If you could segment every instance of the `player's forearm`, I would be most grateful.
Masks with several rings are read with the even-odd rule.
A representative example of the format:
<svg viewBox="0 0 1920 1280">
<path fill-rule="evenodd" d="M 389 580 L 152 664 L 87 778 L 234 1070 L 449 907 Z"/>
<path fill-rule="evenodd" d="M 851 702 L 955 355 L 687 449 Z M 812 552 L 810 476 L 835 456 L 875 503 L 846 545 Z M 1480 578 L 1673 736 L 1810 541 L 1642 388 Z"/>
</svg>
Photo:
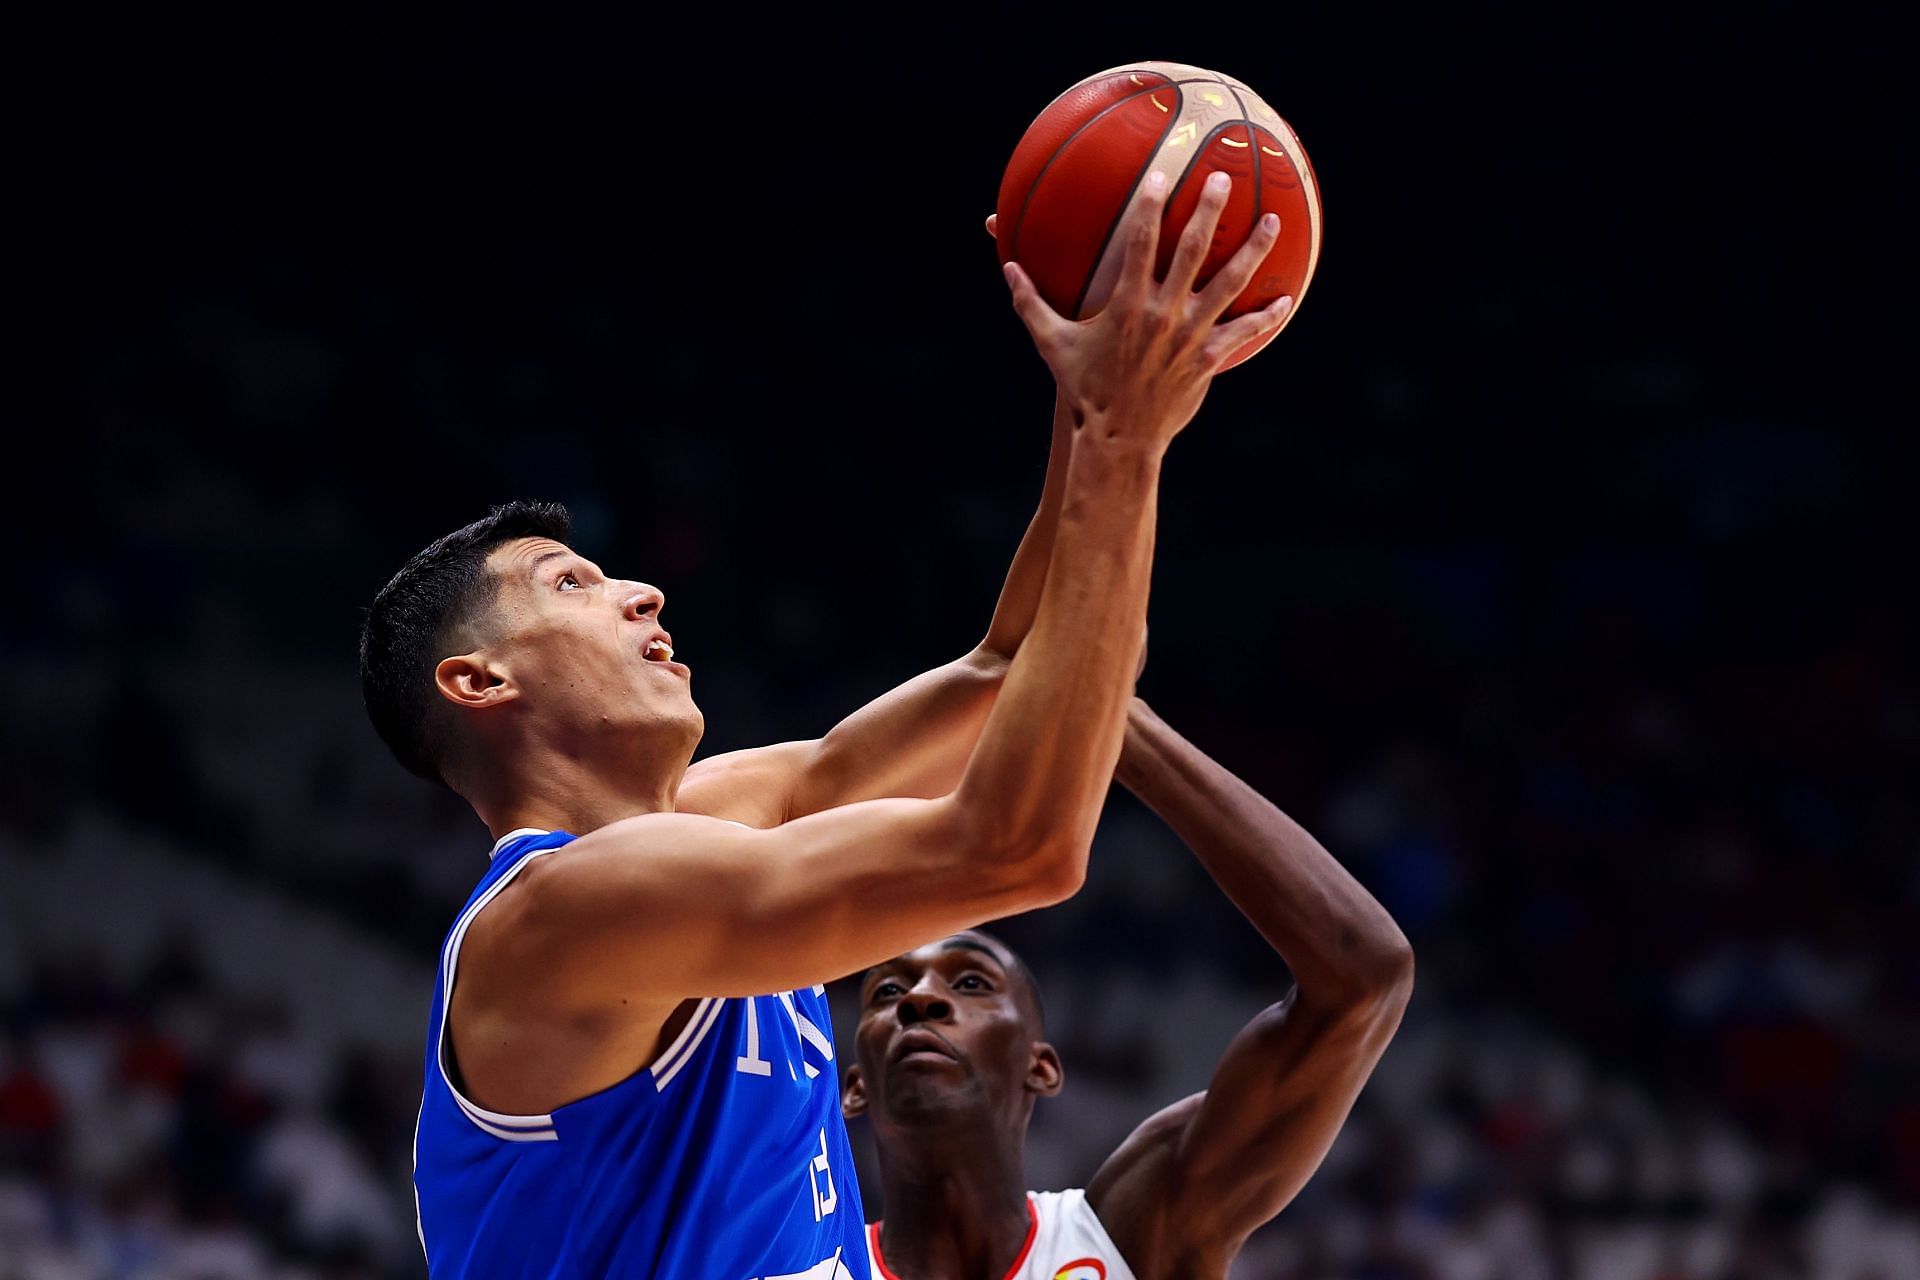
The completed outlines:
<svg viewBox="0 0 1920 1280">
<path fill-rule="evenodd" d="M 1319 1002 L 1368 1001 L 1405 988 L 1411 979 L 1412 959 L 1407 940 L 1387 912 L 1313 836 L 1248 785 L 1176 732 L 1137 698 L 1130 708 L 1117 778 L 1166 821 L 1191 849 L 1229 898 L 1286 961 L 1305 995 Z"/>
<path fill-rule="evenodd" d="M 1010 661 L 1029 631 L 1036 615 L 1051 558 L 1061 505 L 1064 498 L 1073 433 L 1072 414 L 1064 400 L 1056 394 L 1049 458 L 1039 506 L 1017 549 L 979 653 Z"/>
<path fill-rule="evenodd" d="M 1007 660 L 978 650 L 941 667 L 917 676 L 851 714 L 820 740 L 794 786 L 789 819 L 861 800 L 887 796 L 928 798 L 948 794 L 956 787 L 1004 679 Z"/>
<path fill-rule="evenodd" d="M 1063 402 L 1056 396 L 1049 459 L 1039 505 L 1015 553 L 986 634 L 981 643 L 963 657 L 914 678 L 856 711 L 827 734 L 795 783 L 789 816 L 799 816 L 836 805 L 883 796 L 932 797 L 949 793 L 958 785 L 1004 680 L 1010 662 L 1033 625 L 1052 553 L 1071 450 L 1072 419 Z"/>
<path fill-rule="evenodd" d="M 955 798 L 988 816 L 1003 842 L 1015 847 L 1045 842 L 1084 871 L 1084 855 L 1117 758 L 1146 611 L 1162 446 L 1108 431 L 1092 418 L 1075 433 L 1053 552 L 1032 629 L 1016 656 Z"/>
</svg>

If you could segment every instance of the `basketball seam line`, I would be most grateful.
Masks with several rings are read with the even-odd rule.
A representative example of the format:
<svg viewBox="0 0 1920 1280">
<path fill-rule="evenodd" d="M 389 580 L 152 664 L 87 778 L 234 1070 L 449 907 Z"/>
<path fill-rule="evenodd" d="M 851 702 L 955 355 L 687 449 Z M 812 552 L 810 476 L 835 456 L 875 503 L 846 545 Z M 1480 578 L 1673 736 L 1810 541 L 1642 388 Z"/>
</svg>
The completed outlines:
<svg viewBox="0 0 1920 1280">
<path fill-rule="evenodd" d="M 1166 82 L 1141 89 L 1109 104 L 1094 115 L 1079 125 L 1058 145 L 1035 176 L 1024 195 L 1008 241 L 1008 260 L 1018 262 L 1017 251 L 1019 236 L 1032 199 L 1045 175 L 1062 152 L 1082 133 L 1109 113 L 1144 95 L 1149 95 L 1171 85 L 1177 88 L 1177 82 Z M 1113 74 L 1138 75 L 1138 72 L 1119 71 Z M 1162 75 L 1155 71 L 1147 74 Z M 1048 111 L 1054 103 L 1049 103 Z M 1045 115 L 1045 109 L 1040 115 Z"/>
<path fill-rule="evenodd" d="M 1069 319 L 1078 319 L 1088 291 L 1111 244 L 1113 236 L 1124 219 L 1141 184 L 1158 156 L 1184 107 L 1184 94 L 1179 89 L 1179 83 L 1193 83 L 1197 81 L 1184 81 L 1171 86 L 1176 93 L 1176 109 L 1168 114 L 1166 123 L 1144 161 L 1103 238 L 1073 303 Z M 1169 198 L 1176 187 L 1169 185 Z"/>
<path fill-rule="evenodd" d="M 1263 212 L 1263 188 L 1262 163 L 1258 127 L 1252 120 L 1238 89 L 1230 82 L 1225 82 L 1241 113 L 1242 121 L 1245 125 L 1250 146 L 1254 192 L 1253 225 L 1256 229 Z"/>
<path fill-rule="evenodd" d="M 1182 170 L 1179 181 L 1171 185 L 1169 198 L 1183 186 L 1193 169 L 1201 160 L 1207 147 L 1225 131 L 1241 123 L 1247 123 L 1249 127 L 1249 136 L 1252 137 L 1251 122 L 1228 120 L 1218 125 L 1199 141 L 1187 166 Z M 1256 220 L 1258 216 L 1257 199 L 1258 195 L 1256 188 Z"/>
</svg>

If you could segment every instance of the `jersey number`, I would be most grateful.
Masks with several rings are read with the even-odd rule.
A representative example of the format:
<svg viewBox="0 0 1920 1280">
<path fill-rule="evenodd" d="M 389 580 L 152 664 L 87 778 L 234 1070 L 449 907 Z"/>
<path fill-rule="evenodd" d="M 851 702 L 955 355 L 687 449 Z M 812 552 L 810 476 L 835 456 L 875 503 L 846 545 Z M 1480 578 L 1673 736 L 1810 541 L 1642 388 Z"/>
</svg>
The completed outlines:
<svg viewBox="0 0 1920 1280">
<path fill-rule="evenodd" d="M 791 1020 L 803 1044 L 802 1066 L 808 1079 L 816 1078 L 820 1073 L 819 1068 L 805 1059 L 804 1049 L 811 1045 L 829 1064 L 835 1059 L 831 1039 L 797 1008 L 792 992 L 781 992 L 776 996 Z M 759 997 L 746 999 L 746 1054 L 736 1057 L 736 1070 L 741 1073 L 765 1077 L 771 1076 L 771 1062 L 761 1056 L 757 1010 Z"/>
<path fill-rule="evenodd" d="M 834 1211 L 837 1205 L 837 1193 L 834 1188 L 829 1162 L 826 1136 L 823 1128 L 820 1132 L 820 1153 L 809 1162 L 808 1173 L 816 1222 Z"/>
</svg>

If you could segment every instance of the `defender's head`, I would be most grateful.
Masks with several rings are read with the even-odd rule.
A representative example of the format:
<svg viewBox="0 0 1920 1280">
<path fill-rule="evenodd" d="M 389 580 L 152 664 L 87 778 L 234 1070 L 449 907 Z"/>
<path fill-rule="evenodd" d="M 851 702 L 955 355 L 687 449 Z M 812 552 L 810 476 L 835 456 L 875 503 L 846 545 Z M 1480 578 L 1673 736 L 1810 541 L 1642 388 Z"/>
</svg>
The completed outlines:
<svg viewBox="0 0 1920 1280">
<path fill-rule="evenodd" d="M 1007 1132 L 1023 1133 L 1036 1099 L 1058 1093 L 1064 1078 L 1059 1055 L 1045 1040 L 1044 1015 L 1038 988 L 1024 962 L 1002 942 L 987 933 L 969 929 L 872 967 L 863 977 L 855 1063 L 849 1070 L 842 1095 L 846 1116 L 869 1115 L 883 1147 L 918 1127 L 986 1123 Z"/>
<path fill-rule="evenodd" d="M 468 794 L 501 768 L 505 758 L 526 752 L 583 763 L 616 762 L 641 750 L 686 764 L 704 726 L 691 697 L 689 671 L 675 661 L 658 619 L 665 597 L 651 584 L 612 578 L 567 545 L 571 516 L 561 504 L 515 501 L 436 541 L 410 559 L 374 599 L 362 630 L 360 656 L 363 696 L 373 723 L 387 745 L 410 771 Z"/>
</svg>

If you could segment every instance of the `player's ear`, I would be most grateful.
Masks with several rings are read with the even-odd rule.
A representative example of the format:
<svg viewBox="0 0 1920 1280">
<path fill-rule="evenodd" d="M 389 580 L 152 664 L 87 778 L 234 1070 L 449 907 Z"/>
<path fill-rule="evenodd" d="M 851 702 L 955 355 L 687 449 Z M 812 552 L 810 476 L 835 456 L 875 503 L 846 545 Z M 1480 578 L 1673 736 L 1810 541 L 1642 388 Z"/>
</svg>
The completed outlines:
<svg viewBox="0 0 1920 1280">
<path fill-rule="evenodd" d="M 435 669 L 435 682 L 439 695 L 460 707 L 477 710 L 499 705 L 518 697 L 518 687 L 510 678 L 504 666 L 489 657 L 481 650 L 442 659 Z"/>
<path fill-rule="evenodd" d="M 867 1104 L 864 1085 L 859 1066 L 849 1066 L 843 1085 L 842 1102 L 843 1117 L 850 1120 L 865 1114 Z"/>
<path fill-rule="evenodd" d="M 1052 1045 L 1043 1041 L 1035 1041 L 1032 1046 L 1025 1083 L 1027 1091 L 1038 1096 L 1055 1096 L 1064 1084 L 1064 1068 L 1059 1055 Z"/>
</svg>

